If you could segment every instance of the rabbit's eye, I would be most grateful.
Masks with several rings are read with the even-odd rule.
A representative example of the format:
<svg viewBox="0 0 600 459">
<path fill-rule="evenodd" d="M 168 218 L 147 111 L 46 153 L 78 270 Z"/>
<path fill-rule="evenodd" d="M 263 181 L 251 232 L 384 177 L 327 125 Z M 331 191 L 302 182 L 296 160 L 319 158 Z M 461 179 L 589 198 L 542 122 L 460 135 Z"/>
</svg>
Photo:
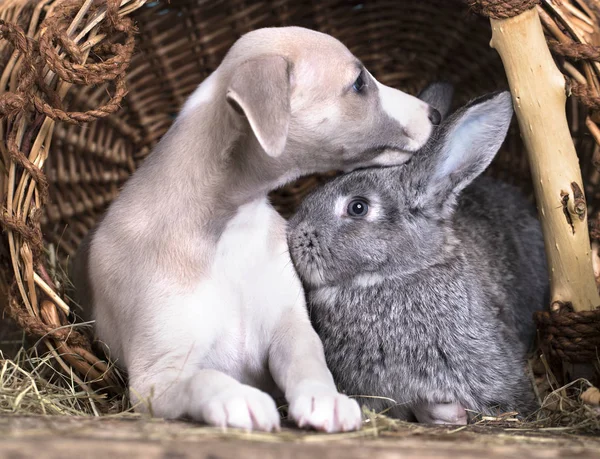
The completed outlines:
<svg viewBox="0 0 600 459">
<path fill-rule="evenodd" d="M 367 202 L 362 199 L 356 199 L 351 201 L 347 208 L 347 212 L 349 216 L 354 217 L 364 217 L 368 212 L 369 207 Z"/>
</svg>

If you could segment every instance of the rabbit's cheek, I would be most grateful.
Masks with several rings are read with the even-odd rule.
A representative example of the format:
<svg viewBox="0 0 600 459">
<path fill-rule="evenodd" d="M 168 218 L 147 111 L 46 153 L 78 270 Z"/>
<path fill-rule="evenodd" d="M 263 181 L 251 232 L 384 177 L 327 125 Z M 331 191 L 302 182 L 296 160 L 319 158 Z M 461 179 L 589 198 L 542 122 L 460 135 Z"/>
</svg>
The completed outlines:
<svg viewBox="0 0 600 459">
<path fill-rule="evenodd" d="M 303 272 L 301 276 L 305 282 L 314 287 L 317 287 L 325 284 L 325 276 L 324 271 L 321 266 L 317 259 L 313 259 L 306 263 L 305 263 L 302 270 Z"/>
</svg>

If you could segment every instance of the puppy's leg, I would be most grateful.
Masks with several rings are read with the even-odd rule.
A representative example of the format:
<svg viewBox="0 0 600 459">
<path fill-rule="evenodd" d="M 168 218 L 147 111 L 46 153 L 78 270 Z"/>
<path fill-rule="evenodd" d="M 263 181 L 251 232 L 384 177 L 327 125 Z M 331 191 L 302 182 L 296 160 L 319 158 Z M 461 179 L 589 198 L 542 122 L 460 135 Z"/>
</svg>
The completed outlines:
<svg viewBox="0 0 600 459">
<path fill-rule="evenodd" d="M 197 294 L 174 296 L 165 300 L 161 308 L 155 307 L 149 298 L 145 308 L 136 316 L 137 324 L 143 324 L 145 328 L 132 330 L 127 357 L 131 396 L 139 411 L 151 411 L 152 415 L 171 419 L 185 417 L 222 427 L 236 427 L 246 429 L 272 430 L 279 428 L 280 419 L 273 398 L 258 389 L 243 384 L 224 372 L 229 368 L 236 375 L 236 363 L 231 356 L 236 347 L 219 350 L 219 342 L 237 340 L 239 331 L 228 329 L 227 319 L 235 316 L 235 307 L 227 308 L 230 298 L 220 295 L 225 306 L 211 311 L 200 305 L 211 304 L 212 296 L 204 292 L 204 296 Z"/>
<path fill-rule="evenodd" d="M 467 413 L 464 407 L 458 403 L 430 403 L 422 402 L 412 407 L 413 411 L 419 423 L 434 424 L 443 424 L 466 425 L 468 421 Z"/>
<path fill-rule="evenodd" d="M 171 367 L 147 372 L 142 375 L 131 374 L 130 393 L 132 401 L 138 412 L 150 412 L 155 416 L 171 419 L 186 417 L 220 427 L 232 427 L 250 430 L 254 429 L 267 431 L 278 430 L 280 425 L 280 417 L 273 399 L 265 393 L 255 388 L 240 383 L 233 378 L 219 371 L 206 369 L 186 374 Z"/>
<path fill-rule="evenodd" d="M 300 427 L 308 426 L 327 432 L 358 430 L 361 426 L 362 422 L 361 412 L 357 402 L 337 392 L 332 376 L 326 365 L 322 344 L 320 339 L 312 327 L 303 308 L 294 308 L 283 320 L 278 327 L 269 352 L 269 367 L 274 380 L 284 392 L 289 405 L 289 414 Z"/>
</svg>

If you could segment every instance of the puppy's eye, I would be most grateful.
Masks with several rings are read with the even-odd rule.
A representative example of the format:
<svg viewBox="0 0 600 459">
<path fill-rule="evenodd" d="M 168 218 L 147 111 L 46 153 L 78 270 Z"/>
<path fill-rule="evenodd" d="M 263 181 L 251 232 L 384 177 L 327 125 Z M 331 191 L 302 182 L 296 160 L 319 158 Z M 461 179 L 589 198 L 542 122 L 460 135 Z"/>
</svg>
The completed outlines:
<svg viewBox="0 0 600 459">
<path fill-rule="evenodd" d="M 353 89 L 357 92 L 360 93 L 366 85 L 363 77 L 363 73 L 361 72 L 358 77 L 355 81 L 353 85 Z"/>
<path fill-rule="evenodd" d="M 348 204 L 347 211 L 348 215 L 352 217 L 363 217 L 367 215 L 369 207 L 366 201 L 362 199 L 355 199 Z"/>
</svg>

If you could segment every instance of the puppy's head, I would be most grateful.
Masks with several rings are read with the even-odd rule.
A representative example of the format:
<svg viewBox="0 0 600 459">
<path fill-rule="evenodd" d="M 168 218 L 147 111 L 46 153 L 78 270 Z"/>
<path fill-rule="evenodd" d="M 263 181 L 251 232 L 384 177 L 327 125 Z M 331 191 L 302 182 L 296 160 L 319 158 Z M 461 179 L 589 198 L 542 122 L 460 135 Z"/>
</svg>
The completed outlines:
<svg viewBox="0 0 600 459">
<path fill-rule="evenodd" d="M 371 165 L 395 165 L 405 162 L 428 141 L 433 126 L 440 121 L 439 113 L 424 102 L 407 94 L 379 83 L 355 56 L 341 43 L 329 35 L 297 27 L 259 29 L 247 34 L 235 43 L 224 60 L 219 72 L 226 86 L 226 97 L 232 110 L 246 122 L 266 154 L 292 165 L 298 174 L 340 169 L 348 170 Z"/>
</svg>

